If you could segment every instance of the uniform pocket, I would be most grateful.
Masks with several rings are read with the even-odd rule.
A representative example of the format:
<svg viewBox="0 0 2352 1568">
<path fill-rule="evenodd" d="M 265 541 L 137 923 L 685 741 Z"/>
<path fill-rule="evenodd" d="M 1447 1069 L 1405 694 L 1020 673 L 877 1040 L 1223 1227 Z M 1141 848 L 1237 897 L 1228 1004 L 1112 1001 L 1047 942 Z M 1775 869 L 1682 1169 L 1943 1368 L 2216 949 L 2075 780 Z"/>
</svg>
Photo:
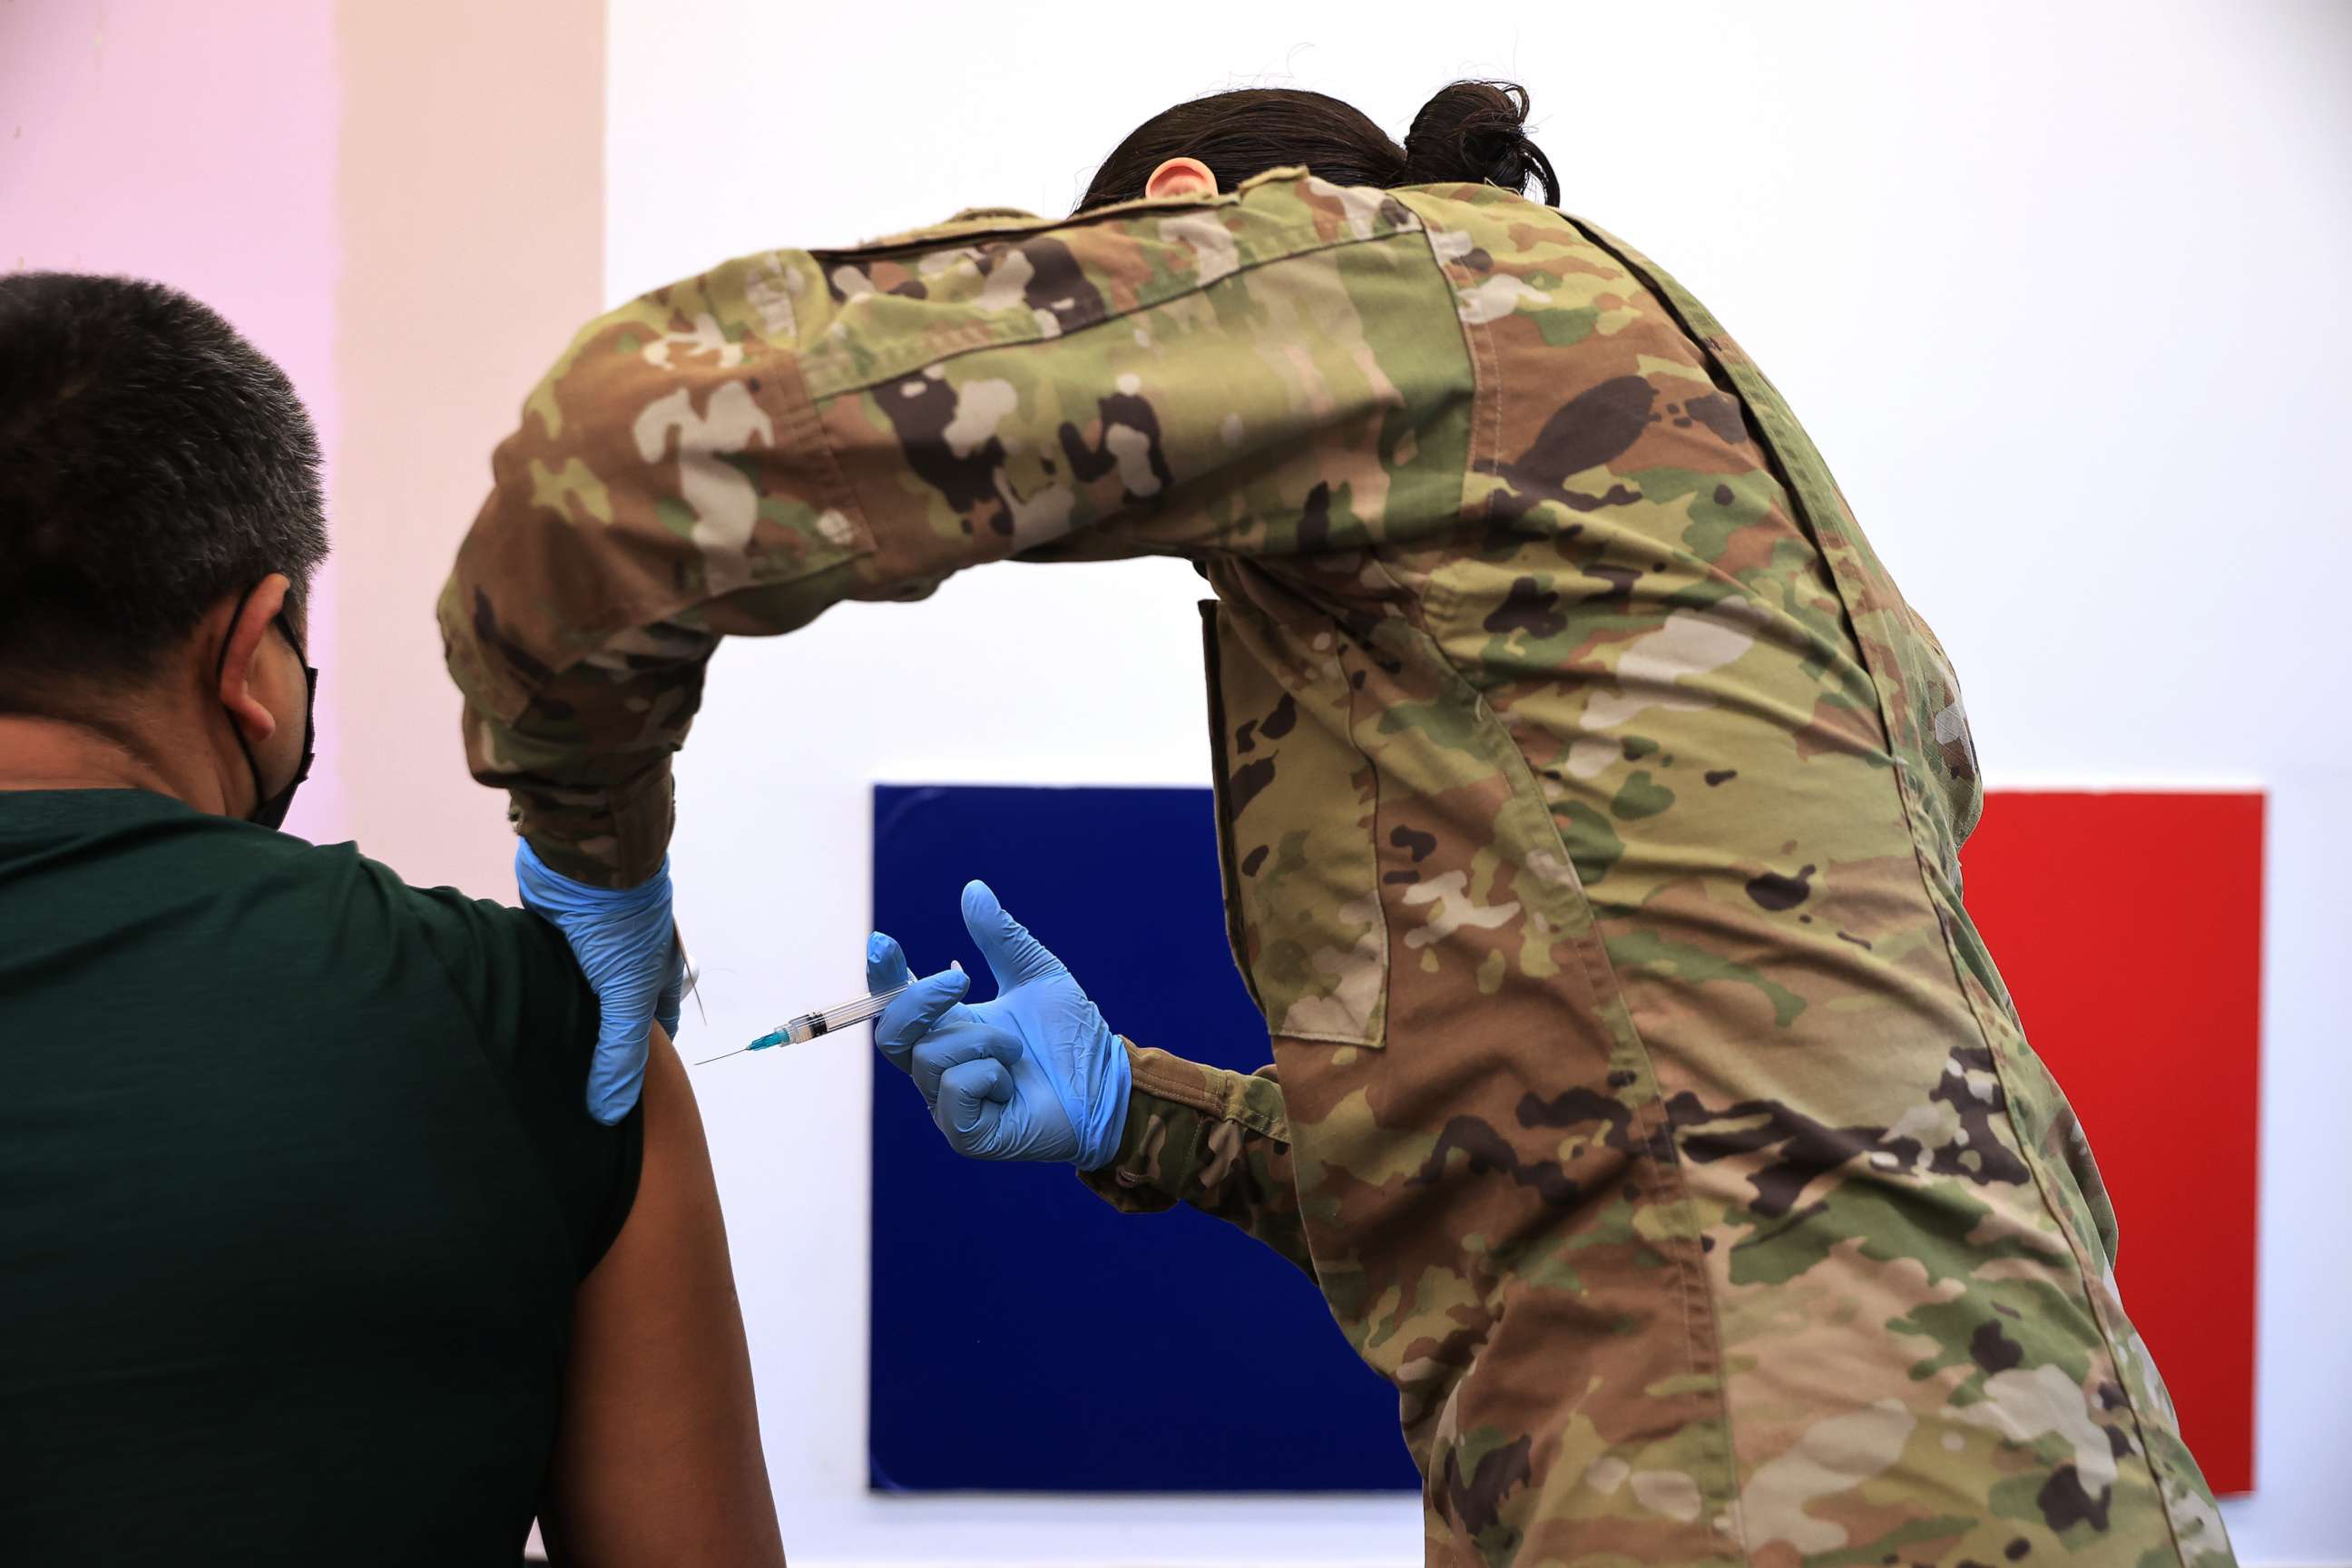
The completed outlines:
<svg viewBox="0 0 2352 1568">
<path fill-rule="evenodd" d="M 1212 602 L 1202 605 L 1221 865 L 1230 938 L 1237 965 L 1276 1037 L 1373 1047 L 1384 1044 L 1388 946 L 1373 837 L 1376 800 L 1373 770 L 1349 737 L 1353 697 L 1343 636 L 1326 616 Z"/>
<path fill-rule="evenodd" d="M 1982 813 L 1983 795 L 1977 755 L 1958 677 L 1947 653 L 1926 620 L 1906 601 L 1903 606 L 1904 622 L 1916 637 L 1920 658 L 1906 661 L 1906 674 L 1914 661 L 1924 671 L 1916 695 L 1921 749 L 1951 826 L 1948 835 L 1953 851 L 1950 866 L 1957 883 L 1957 851 L 1973 831 Z"/>
</svg>

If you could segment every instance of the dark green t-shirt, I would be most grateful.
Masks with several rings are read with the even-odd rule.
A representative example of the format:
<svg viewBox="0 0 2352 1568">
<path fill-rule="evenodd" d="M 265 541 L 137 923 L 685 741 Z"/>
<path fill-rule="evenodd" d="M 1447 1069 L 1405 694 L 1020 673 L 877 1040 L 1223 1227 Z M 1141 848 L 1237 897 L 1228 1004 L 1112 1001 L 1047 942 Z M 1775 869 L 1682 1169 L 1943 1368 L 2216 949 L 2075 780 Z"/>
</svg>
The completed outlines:
<svg viewBox="0 0 2352 1568">
<path fill-rule="evenodd" d="M 319 847 L 140 791 L 0 793 L 0 1563 L 515 1563 L 538 1499 L 555 1429 L 572 1290 L 616 1234 L 634 1196 L 642 1146 L 639 1117 L 605 1130 L 583 1110 L 596 1008 L 559 933 L 537 917 L 444 890 L 416 890 L 349 846 Z"/>
</svg>

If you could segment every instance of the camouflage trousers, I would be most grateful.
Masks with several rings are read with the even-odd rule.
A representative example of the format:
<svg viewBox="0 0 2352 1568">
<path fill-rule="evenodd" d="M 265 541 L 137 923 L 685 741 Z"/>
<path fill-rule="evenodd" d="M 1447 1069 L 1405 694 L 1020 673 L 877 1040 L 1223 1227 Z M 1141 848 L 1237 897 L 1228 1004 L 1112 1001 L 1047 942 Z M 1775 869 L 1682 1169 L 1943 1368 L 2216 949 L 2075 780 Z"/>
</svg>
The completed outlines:
<svg viewBox="0 0 2352 1568">
<path fill-rule="evenodd" d="M 1413 985 L 1398 976 L 1388 1046 L 1373 1051 L 1276 1039 L 1306 1236 L 1334 1312 L 1367 1360 L 1399 1386 L 1406 1436 L 1423 1474 L 1432 1563 L 2028 1563 L 2055 1559 L 2212 1568 L 2231 1559 L 2217 1510 L 2178 1434 L 2160 1380 L 2116 1300 L 2105 1197 L 2063 1098 L 2020 1037 L 1980 1049 L 1881 1039 L 1835 1061 L 1770 1062 L 1769 1051 L 1694 1047 L 1670 1028 L 1596 1049 L 1587 1030 L 1559 1027 L 1559 994 L 1523 984 L 1451 1016 L 1412 1016 Z"/>
</svg>

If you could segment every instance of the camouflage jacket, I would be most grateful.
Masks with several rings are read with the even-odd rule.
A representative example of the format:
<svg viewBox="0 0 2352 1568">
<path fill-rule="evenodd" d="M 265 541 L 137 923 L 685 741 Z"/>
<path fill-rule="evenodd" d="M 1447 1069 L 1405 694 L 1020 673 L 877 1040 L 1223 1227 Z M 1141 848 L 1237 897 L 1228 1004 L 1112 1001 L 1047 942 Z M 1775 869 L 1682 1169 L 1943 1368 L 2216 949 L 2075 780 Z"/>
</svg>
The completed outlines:
<svg viewBox="0 0 2352 1568">
<path fill-rule="evenodd" d="M 530 401 L 440 606 L 476 775 L 510 790 L 520 827 L 560 870 L 625 885 L 658 862 L 672 820 L 667 767 L 719 637 L 791 631 L 841 599 L 907 597 L 987 560 L 1182 553 L 1203 564 L 1224 870 L 1235 957 L 1269 1023 L 1276 1067 L 1244 1077 L 1132 1046 L 1136 1089 L 1119 1156 L 1088 1180 L 1123 1207 L 1190 1204 L 1243 1225 L 1310 1269 L 1360 1353 L 1399 1386 L 1406 1436 L 1423 1471 L 1433 1561 L 2007 1561 L 2063 1552 L 2122 1563 L 2228 1558 L 2221 1523 L 2111 1281 L 2112 1216 L 2066 1102 L 2032 1052 L 1962 904 L 1958 852 L 1980 800 L 1957 684 L 1935 639 L 1893 586 L 1786 405 L 1696 300 L 1608 235 L 1490 187 L 1344 190 L 1293 169 L 1213 198 L 1133 204 L 1058 222 L 992 214 L 855 249 L 755 254 L 629 303 L 585 329 Z"/>
</svg>

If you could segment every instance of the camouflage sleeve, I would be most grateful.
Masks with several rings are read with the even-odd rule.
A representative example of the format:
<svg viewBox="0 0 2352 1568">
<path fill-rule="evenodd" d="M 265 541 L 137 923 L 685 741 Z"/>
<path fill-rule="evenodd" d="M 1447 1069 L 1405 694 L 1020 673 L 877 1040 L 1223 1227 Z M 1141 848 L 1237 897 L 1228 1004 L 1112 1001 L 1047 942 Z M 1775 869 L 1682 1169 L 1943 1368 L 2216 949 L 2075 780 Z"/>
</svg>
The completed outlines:
<svg viewBox="0 0 2352 1568">
<path fill-rule="evenodd" d="M 1452 295 L 1418 217 L 1393 200 L 1281 170 L 1213 199 L 1133 204 L 1057 223 L 987 215 L 849 251 L 772 251 L 739 259 L 635 300 L 584 328 L 526 404 L 521 426 L 494 454 L 492 492 L 463 544 L 438 607 L 449 668 L 467 699 L 466 742 L 475 776 L 510 792 L 518 826 L 558 870 L 602 885 L 631 885 L 657 867 L 671 827 L 669 766 L 698 702 L 703 666 L 721 636 L 791 632 L 841 599 L 919 598 L 955 571 L 997 559 L 1347 550 L 1456 510 L 1470 373 Z"/>
<path fill-rule="evenodd" d="M 1111 1163 L 1079 1178 L 1113 1205 L 1129 1213 L 1160 1213 L 1181 1202 L 1239 1226 L 1313 1276 L 1293 1174 L 1289 1131 L 1280 1087 L 1272 1064 L 1246 1076 L 1128 1044 L 1133 1083 L 1121 1145 Z"/>
</svg>

